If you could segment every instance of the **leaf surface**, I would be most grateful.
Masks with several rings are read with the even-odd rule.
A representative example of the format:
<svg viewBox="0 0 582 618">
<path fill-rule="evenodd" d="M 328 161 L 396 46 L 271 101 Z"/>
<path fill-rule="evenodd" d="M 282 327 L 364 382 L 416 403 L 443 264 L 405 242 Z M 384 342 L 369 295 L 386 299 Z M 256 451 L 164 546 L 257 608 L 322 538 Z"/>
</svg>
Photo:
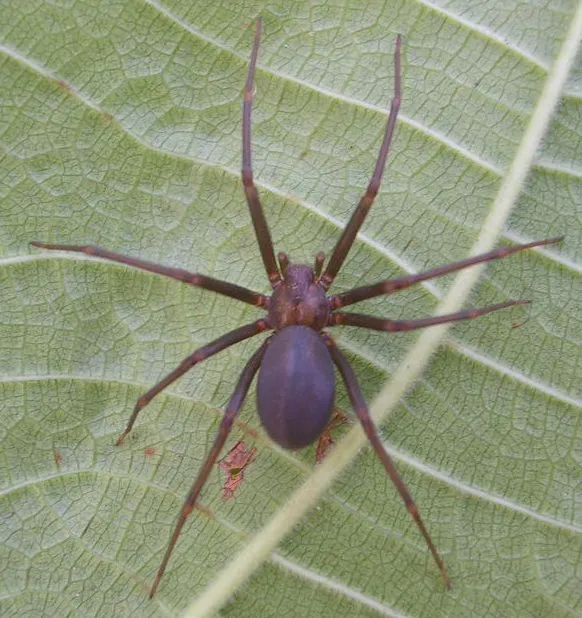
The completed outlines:
<svg viewBox="0 0 582 618">
<path fill-rule="evenodd" d="M 311 262 L 317 250 L 329 252 L 367 182 L 374 164 L 393 87 L 392 55 L 396 33 L 404 34 L 404 102 L 384 186 L 334 289 L 339 290 L 461 259 L 473 244 L 521 138 L 574 13 L 575 3 L 482 4 L 356 3 L 263 5 L 184 2 L 56 3 L 7 1 L 0 30 L 1 113 L 0 118 L 0 419 L 2 615 L 178 615 L 311 473 L 316 447 L 291 455 L 273 446 L 260 429 L 251 392 L 227 448 L 242 440 L 259 450 L 233 500 L 222 500 L 223 474 L 216 469 L 179 542 L 155 601 L 146 598 L 182 501 L 213 440 L 225 404 L 257 340 L 241 343 L 198 367 L 147 406 L 123 448 L 113 446 L 138 397 L 198 346 L 261 315 L 245 305 L 120 265 L 28 248 L 30 241 L 99 244 L 113 250 L 204 273 L 267 293 L 267 284 L 239 180 L 241 96 L 255 17 L 263 15 L 265 35 L 260 54 L 253 119 L 253 154 L 256 179 L 276 245 L 298 262 Z M 490 264 L 470 302 L 474 306 L 527 297 L 534 303 L 455 327 L 423 376 L 381 430 L 449 568 L 456 589 L 445 592 L 426 546 L 369 448 L 225 609 L 223 615 L 572 616 L 580 614 L 579 574 L 582 563 L 581 457 L 582 357 L 581 345 L 582 259 L 582 72 L 577 64 L 501 244 L 566 234 L 563 245 Z M 338 327 L 334 334 L 355 368 L 366 396 L 371 398 L 396 369 L 417 334 L 388 335 Z M 451 281 L 446 279 L 357 306 L 357 310 L 401 319 L 430 315 Z M 350 411 L 343 388 L 338 388 L 338 407 Z"/>
</svg>

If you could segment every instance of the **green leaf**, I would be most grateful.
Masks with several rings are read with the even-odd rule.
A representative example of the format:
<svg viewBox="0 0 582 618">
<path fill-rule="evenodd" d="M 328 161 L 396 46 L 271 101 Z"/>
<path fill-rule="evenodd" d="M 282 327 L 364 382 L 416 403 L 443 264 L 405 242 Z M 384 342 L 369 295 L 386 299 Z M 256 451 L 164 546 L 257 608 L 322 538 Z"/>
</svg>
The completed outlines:
<svg viewBox="0 0 582 618">
<path fill-rule="evenodd" d="M 253 119 L 253 153 L 256 179 L 276 245 L 297 261 L 311 262 L 318 249 L 329 253 L 372 172 L 393 87 L 392 55 L 396 33 L 404 34 L 404 101 L 384 186 L 334 290 L 462 259 L 479 235 L 573 19 L 576 2 L 546 5 L 448 2 L 440 5 L 367 3 L 285 3 L 236 7 L 229 3 L 27 3 L 4 2 L 1 36 L 0 191 L 0 420 L 2 615 L 176 615 L 209 584 L 311 474 L 315 448 L 289 454 L 272 445 L 260 429 L 252 393 L 226 446 L 242 440 L 259 451 L 233 501 L 222 500 L 223 473 L 217 467 L 181 537 L 155 600 L 146 597 L 183 499 L 214 439 L 224 406 L 257 340 L 239 344 L 200 365 L 154 400 L 139 416 L 134 432 L 122 447 L 113 446 L 138 397 L 198 346 L 262 314 L 237 302 L 116 264 L 29 248 L 29 241 L 98 244 L 120 252 L 204 273 L 267 293 L 268 287 L 239 181 L 241 97 L 255 17 L 264 19 Z M 527 297 L 534 303 L 454 327 L 427 370 L 380 429 L 456 584 L 452 592 L 445 591 L 427 547 L 369 447 L 223 610 L 223 615 L 251 616 L 574 616 L 580 614 L 579 574 L 582 563 L 580 492 L 582 361 L 580 334 L 582 219 L 582 72 L 578 63 L 500 243 L 510 243 L 566 234 L 563 244 L 489 265 L 468 303 L 475 306 Z M 370 400 L 396 371 L 418 333 L 388 335 L 347 328 L 333 330 Z M 449 278 L 357 306 L 359 311 L 398 318 L 430 315 L 451 284 Z M 344 389 L 338 388 L 338 407 L 350 411 Z"/>
</svg>

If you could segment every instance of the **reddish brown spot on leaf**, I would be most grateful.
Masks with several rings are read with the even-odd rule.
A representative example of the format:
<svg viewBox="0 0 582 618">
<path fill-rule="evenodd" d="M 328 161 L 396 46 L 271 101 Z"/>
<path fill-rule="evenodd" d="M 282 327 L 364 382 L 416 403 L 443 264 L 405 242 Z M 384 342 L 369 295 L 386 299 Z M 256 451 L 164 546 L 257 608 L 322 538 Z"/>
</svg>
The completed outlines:
<svg viewBox="0 0 582 618">
<path fill-rule="evenodd" d="M 54 452 L 54 460 L 56 465 L 58 466 L 62 462 L 64 458 L 61 452 L 55 449 Z"/>
<path fill-rule="evenodd" d="M 321 463 L 334 442 L 333 438 L 331 434 L 332 430 L 340 426 L 349 422 L 348 417 L 342 413 L 336 410 L 332 418 L 324 431 L 320 436 L 316 450 L 316 463 Z"/>
<path fill-rule="evenodd" d="M 73 88 L 66 82 L 63 80 L 57 80 L 57 83 L 60 88 L 68 92 L 73 92 Z"/>
<path fill-rule="evenodd" d="M 194 506 L 195 510 L 196 509 L 210 519 L 215 519 L 215 516 L 212 510 L 208 507 L 202 504 L 197 501 Z"/>
<path fill-rule="evenodd" d="M 144 453 L 146 457 L 150 457 L 155 455 L 156 454 L 156 450 L 155 447 L 147 447 L 144 449 Z"/>
<path fill-rule="evenodd" d="M 248 449 L 243 441 L 238 441 L 222 460 L 219 461 L 219 467 L 227 474 L 223 489 L 223 498 L 226 500 L 232 498 L 234 494 L 244 479 L 244 469 L 256 458 L 257 448 Z"/>
<path fill-rule="evenodd" d="M 259 433 L 247 424 L 241 421 L 237 421 L 236 426 L 243 430 L 248 435 L 253 438 L 257 438 Z"/>
</svg>

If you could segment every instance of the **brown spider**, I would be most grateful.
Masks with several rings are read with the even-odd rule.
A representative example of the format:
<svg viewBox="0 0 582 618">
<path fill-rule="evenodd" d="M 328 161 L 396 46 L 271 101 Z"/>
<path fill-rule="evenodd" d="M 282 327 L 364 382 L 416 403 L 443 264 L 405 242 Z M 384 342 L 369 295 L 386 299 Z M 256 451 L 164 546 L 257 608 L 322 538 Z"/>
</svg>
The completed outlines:
<svg viewBox="0 0 582 618">
<path fill-rule="evenodd" d="M 201 361 L 239 342 L 268 330 L 276 331 L 259 348 L 248 361 L 225 411 L 216 439 L 185 501 L 150 592 L 150 599 L 155 594 L 181 530 L 192 510 L 226 440 L 254 377 L 258 370 L 257 405 L 262 424 L 271 438 L 282 447 L 290 449 L 302 448 L 314 442 L 324 430 L 332 415 L 335 391 L 334 364 L 342 377 L 354 409 L 371 444 L 424 538 L 447 587 L 452 587 L 445 567 L 420 516 L 418 509 L 379 437 L 351 366 L 324 328 L 345 325 L 390 332 L 407 331 L 444 323 L 470 319 L 514 305 L 525 304 L 526 300 L 512 300 L 488 306 L 423 319 L 398 321 L 336 310 L 364 300 L 398 291 L 414 284 L 454 272 L 475 264 L 501 258 L 529 248 L 558 242 L 563 238 L 553 238 L 495 250 L 423 272 L 356 288 L 330 296 L 326 294 L 338 273 L 376 197 L 391 144 L 401 99 L 400 36 L 396 39 L 394 93 L 382 143 L 373 174 L 366 191 L 336 244 L 325 268 L 323 252 L 316 254 L 314 266 L 290 263 L 286 253 L 279 253 L 276 259 L 270 233 L 253 179 L 251 163 L 251 110 L 254 76 L 262 26 L 258 19 L 244 94 L 242 129 L 242 180 L 264 267 L 273 291 L 270 297 L 237 285 L 180 269 L 162 266 L 93 246 L 61 245 L 32 242 L 33 246 L 50 250 L 75 251 L 125 264 L 215 292 L 263 309 L 266 313 L 265 317 L 229 332 L 192 353 L 175 369 L 139 398 L 124 430 L 116 441 L 119 446 L 131 430 L 140 411 L 159 393 Z"/>
</svg>

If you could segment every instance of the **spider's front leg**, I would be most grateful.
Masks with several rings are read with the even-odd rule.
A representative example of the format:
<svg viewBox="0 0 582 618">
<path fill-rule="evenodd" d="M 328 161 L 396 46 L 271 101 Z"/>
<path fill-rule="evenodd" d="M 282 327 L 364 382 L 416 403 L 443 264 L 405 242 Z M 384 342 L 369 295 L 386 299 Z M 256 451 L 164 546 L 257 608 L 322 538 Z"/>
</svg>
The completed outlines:
<svg viewBox="0 0 582 618">
<path fill-rule="evenodd" d="M 262 22 L 259 17 L 257 21 L 255 35 L 244 92 L 243 107 L 242 134 L 242 180 L 247 201 L 264 266 L 271 285 L 275 288 L 281 281 L 281 275 L 276 260 L 270 232 L 253 178 L 251 155 L 251 118 L 254 77 L 262 28 Z"/>
<path fill-rule="evenodd" d="M 198 287 L 262 308 L 267 308 L 269 297 L 240 286 L 204 275 L 177 268 L 165 266 L 141 259 L 128 256 L 93 245 L 73 245 L 51 244 L 34 241 L 30 243 L 32 246 L 48 250 L 64 251 L 82 253 L 89 256 L 96 257 L 123 264 L 142 270 L 177 280 L 192 286 Z"/>
<path fill-rule="evenodd" d="M 332 253 L 330 259 L 320 280 L 323 289 L 328 290 L 339 271 L 375 199 L 380 187 L 395 128 L 396 121 L 401 101 L 401 61 L 400 57 L 401 43 L 401 36 L 397 35 L 394 57 L 394 93 L 382 143 L 380 149 L 373 174 L 366 191 L 345 228 Z"/>
</svg>

